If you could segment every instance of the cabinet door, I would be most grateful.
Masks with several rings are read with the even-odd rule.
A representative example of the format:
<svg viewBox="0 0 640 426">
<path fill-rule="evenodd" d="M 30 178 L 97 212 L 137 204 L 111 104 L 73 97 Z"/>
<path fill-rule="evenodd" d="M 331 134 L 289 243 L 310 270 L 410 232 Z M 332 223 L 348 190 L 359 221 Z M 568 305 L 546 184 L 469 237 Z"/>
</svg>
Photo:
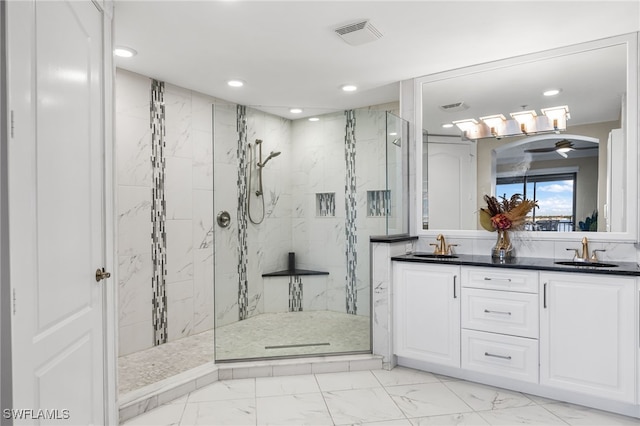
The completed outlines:
<svg viewBox="0 0 640 426">
<path fill-rule="evenodd" d="M 413 263 L 394 262 L 394 343 L 394 353 L 399 356 L 456 367 L 460 367 L 460 300 L 459 267 L 455 266 L 432 265 Z"/>
<path fill-rule="evenodd" d="M 634 296 L 635 282 L 634 278 L 614 277 L 604 275 L 541 273 L 540 280 L 542 301 L 541 305 L 540 366 L 540 384 L 627 402 L 634 402 L 634 352 L 635 348 L 634 315 Z"/>
</svg>

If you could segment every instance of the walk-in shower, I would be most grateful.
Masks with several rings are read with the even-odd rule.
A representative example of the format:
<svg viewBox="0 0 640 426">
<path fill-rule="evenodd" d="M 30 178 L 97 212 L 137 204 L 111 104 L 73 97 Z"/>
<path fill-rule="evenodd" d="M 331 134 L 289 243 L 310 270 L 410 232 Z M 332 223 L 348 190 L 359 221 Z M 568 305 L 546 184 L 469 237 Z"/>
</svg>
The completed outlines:
<svg viewBox="0 0 640 426">
<path fill-rule="evenodd" d="M 408 130 L 401 126 L 391 128 L 389 124 L 401 120 L 389 114 L 382 106 L 329 114 L 320 117 L 320 123 L 303 120 L 289 121 L 248 108 L 238 108 L 236 125 L 240 136 L 236 142 L 237 163 L 247 171 L 238 173 L 238 191 L 234 198 L 228 191 L 225 199 L 217 196 L 215 210 L 225 210 L 236 202 L 238 214 L 234 226 L 216 229 L 215 308 L 215 362 L 353 353 L 371 353 L 371 284 L 369 278 L 369 236 L 388 234 L 390 228 L 401 228 L 407 224 L 401 204 L 407 200 L 400 185 L 406 182 L 399 176 L 405 172 L 406 146 L 399 141 L 408 137 Z M 260 215 L 254 217 L 254 205 L 258 196 L 267 204 Z M 216 152 L 232 152 L 231 140 L 226 146 L 216 146 Z M 226 181 L 229 176 L 214 172 L 214 182 Z M 262 161 L 262 144 L 271 148 L 269 155 Z M 280 160 L 266 164 L 281 152 L 288 154 Z M 389 215 L 393 213 L 402 216 L 389 222 Z M 267 136 L 247 142 L 248 136 Z M 389 171 L 388 161 L 399 163 Z"/>
<path fill-rule="evenodd" d="M 394 212 L 388 201 L 397 200 L 394 189 L 388 187 L 385 171 L 391 148 L 403 151 L 384 138 L 386 110 L 396 108 L 398 104 L 323 115 L 320 122 L 293 121 L 225 102 L 120 69 L 116 75 L 117 94 L 116 98 L 118 169 L 118 362 L 120 402 L 133 404 L 142 394 L 159 390 L 175 375 L 189 374 L 206 364 L 235 360 L 283 358 L 316 355 L 371 353 L 371 284 L 369 278 L 369 235 L 385 234 L 387 217 Z"/>
</svg>

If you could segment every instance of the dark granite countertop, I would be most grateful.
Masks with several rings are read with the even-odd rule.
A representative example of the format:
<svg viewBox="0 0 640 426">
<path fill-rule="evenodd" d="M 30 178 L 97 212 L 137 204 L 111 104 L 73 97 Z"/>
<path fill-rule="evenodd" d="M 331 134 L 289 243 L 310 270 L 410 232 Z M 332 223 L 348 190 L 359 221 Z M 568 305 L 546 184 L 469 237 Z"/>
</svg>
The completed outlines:
<svg viewBox="0 0 640 426">
<path fill-rule="evenodd" d="M 568 266 L 555 264 L 556 261 L 566 261 L 572 259 L 562 259 L 519 257 L 510 260 L 500 261 L 489 256 L 464 255 L 460 254 L 455 258 L 427 258 L 418 256 L 422 253 L 409 254 L 391 257 L 395 261 L 472 266 L 521 269 L 581 273 L 635 276 L 640 276 L 640 268 L 637 263 L 633 262 L 601 261 L 604 263 L 617 265 L 612 267 L 598 267 L 590 266 L 588 262 L 583 266 Z"/>
<path fill-rule="evenodd" d="M 418 240 L 418 236 L 412 236 L 408 234 L 398 234 L 396 235 L 390 235 L 370 236 L 370 242 L 375 243 L 393 243 L 409 241 Z"/>
</svg>

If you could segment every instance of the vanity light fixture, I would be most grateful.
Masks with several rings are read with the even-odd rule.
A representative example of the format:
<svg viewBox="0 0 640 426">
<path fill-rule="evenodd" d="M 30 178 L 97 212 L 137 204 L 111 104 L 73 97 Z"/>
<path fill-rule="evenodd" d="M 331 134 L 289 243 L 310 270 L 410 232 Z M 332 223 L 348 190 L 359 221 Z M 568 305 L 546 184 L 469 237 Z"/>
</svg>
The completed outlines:
<svg viewBox="0 0 640 426">
<path fill-rule="evenodd" d="M 500 135 L 504 134 L 504 130 L 506 123 L 506 117 L 502 114 L 497 114 L 493 115 L 480 117 L 481 122 L 482 121 L 489 127 L 491 135 L 495 137 L 500 137 Z"/>
<path fill-rule="evenodd" d="M 542 114 L 549 118 L 555 131 L 561 128 L 563 129 L 566 128 L 566 120 L 570 118 L 568 106 L 564 105 L 565 106 L 561 106 L 541 109 Z"/>
<path fill-rule="evenodd" d="M 534 131 L 534 125 L 537 115 L 536 110 L 525 110 L 527 111 L 522 111 L 510 113 L 511 117 L 515 119 L 519 123 L 521 132 L 525 134 L 528 134 L 527 128 L 530 131 Z"/>
<path fill-rule="evenodd" d="M 497 114 L 480 117 L 480 122 L 473 118 L 458 120 L 452 122 L 463 132 L 463 137 L 474 140 L 492 137 L 498 139 L 503 137 L 529 135 L 533 134 L 556 133 L 566 130 L 567 121 L 570 117 L 568 105 L 560 106 L 541 109 L 542 115 L 538 116 L 536 110 L 525 110 L 510 113 L 511 119 L 507 119 L 503 114 Z"/>
<path fill-rule="evenodd" d="M 237 79 L 227 80 L 227 85 L 231 87 L 236 87 L 236 88 L 244 86 L 244 81 Z"/>
<path fill-rule="evenodd" d="M 481 127 L 477 120 L 473 118 L 470 119 L 456 120 L 452 122 L 454 124 L 462 131 L 464 136 L 468 139 L 475 139 L 480 137 L 479 135 Z"/>
<path fill-rule="evenodd" d="M 124 46 L 116 46 L 113 51 L 114 55 L 123 58 L 130 58 L 136 55 L 137 51 L 131 48 Z"/>
</svg>

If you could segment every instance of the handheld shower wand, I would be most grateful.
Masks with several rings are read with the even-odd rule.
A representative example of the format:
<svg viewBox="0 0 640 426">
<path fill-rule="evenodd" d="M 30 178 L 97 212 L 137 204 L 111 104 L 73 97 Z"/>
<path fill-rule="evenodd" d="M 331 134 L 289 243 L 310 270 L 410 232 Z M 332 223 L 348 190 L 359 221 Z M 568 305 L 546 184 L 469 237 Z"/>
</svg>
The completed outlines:
<svg viewBox="0 0 640 426">
<path fill-rule="evenodd" d="M 272 151 L 266 159 L 262 162 L 257 163 L 257 166 L 261 168 L 264 167 L 269 160 L 281 154 L 281 152 L 277 151 Z"/>
<path fill-rule="evenodd" d="M 253 223 L 258 225 L 264 220 L 265 208 L 262 177 L 262 170 L 269 160 L 281 154 L 279 151 L 272 151 L 264 161 L 262 159 L 262 139 L 256 139 L 254 149 L 251 151 L 251 145 L 249 145 L 249 152 L 250 156 L 249 165 L 249 186 L 251 186 L 252 178 L 252 172 L 254 161 L 258 174 L 258 188 L 255 192 L 255 197 L 262 197 L 262 215 L 259 220 L 255 220 L 251 215 L 251 190 L 247 191 L 249 220 Z M 255 151 L 258 148 L 258 155 L 256 158 Z"/>
</svg>

